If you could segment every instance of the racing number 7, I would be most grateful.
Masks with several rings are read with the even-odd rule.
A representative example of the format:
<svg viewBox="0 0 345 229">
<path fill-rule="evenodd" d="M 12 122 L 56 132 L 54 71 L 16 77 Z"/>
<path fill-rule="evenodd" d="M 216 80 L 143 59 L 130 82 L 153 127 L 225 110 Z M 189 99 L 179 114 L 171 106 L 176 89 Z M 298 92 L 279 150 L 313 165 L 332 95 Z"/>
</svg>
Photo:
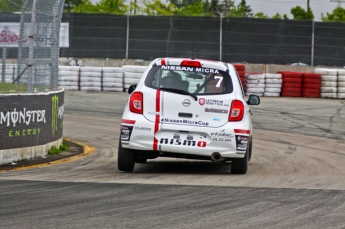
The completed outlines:
<svg viewBox="0 0 345 229">
<path fill-rule="evenodd" d="M 215 76 L 215 79 L 218 79 L 218 81 L 216 85 L 216 87 L 220 87 L 220 85 L 223 79 L 223 77 L 219 76 Z"/>
</svg>

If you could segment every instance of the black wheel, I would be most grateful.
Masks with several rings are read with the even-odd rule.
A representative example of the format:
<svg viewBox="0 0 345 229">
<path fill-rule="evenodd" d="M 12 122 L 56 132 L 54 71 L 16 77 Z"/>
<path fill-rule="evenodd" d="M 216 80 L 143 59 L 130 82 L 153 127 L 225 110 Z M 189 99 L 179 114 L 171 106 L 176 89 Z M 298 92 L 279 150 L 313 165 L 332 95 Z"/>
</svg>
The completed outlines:
<svg viewBox="0 0 345 229">
<path fill-rule="evenodd" d="M 252 143 L 253 139 L 251 138 L 249 145 L 249 154 L 248 163 L 251 159 L 252 153 Z"/>
<path fill-rule="evenodd" d="M 118 157 L 117 161 L 118 169 L 121 171 L 129 172 L 133 171 L 135 163 L 135 151 L 130 149 L 122 148 L 121 139 L 119 140 L 118 153 Z"/>
<path fill-rule="evenodd" d="M 249 151 L 250 146 L 249 148 L 248 146 L 244 158 L 237 158 L 232 160 L 231 169 L 231 173 L 234 174 L 246 174 L 246 173 L 248 169 Z"/>
</svg>

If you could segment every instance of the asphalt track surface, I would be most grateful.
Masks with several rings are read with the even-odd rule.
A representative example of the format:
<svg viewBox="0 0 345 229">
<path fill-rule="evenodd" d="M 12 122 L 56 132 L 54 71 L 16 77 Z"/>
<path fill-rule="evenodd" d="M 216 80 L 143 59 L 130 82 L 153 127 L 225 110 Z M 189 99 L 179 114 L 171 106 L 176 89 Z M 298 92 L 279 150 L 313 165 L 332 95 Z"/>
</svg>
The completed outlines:
<svg viewBox="0 0 345 229">
<path fill-rule="evenodd" d="M 89 156 L 72 162 L 32 169 L 4 172 L 0 173 L 0 228 L 345 228 L 345 100 L 292 98 L 262 98 L 261 105 L 252 107 L 254 129 L 253 155 L 247 175 L 234 175 L 230 173 L 231 163 L 220 163 L 174 159 L 163 159 L 150 160 L 145 164 L 137 164 L 133 173 L 118 172 L 116 165 L 119 128 L 122 111 L 128 97 L 127 93 L 81 92 L 65 92 L 64 136 L 97 148 L 96 152 Z"/>
</svg>

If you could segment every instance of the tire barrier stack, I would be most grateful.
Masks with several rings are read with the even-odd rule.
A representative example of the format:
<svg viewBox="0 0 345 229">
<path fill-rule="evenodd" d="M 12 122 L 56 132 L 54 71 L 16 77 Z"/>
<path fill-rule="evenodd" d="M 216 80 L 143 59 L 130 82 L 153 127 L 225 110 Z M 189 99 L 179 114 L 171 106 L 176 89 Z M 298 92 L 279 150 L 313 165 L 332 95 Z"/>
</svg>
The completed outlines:
<svg viewBox="0 0 345 229">
<path fill-rule="evenodd" d="M 62 87 L 66 90 L 80 90 L 80 84 L 79 86 L 80 81 L 79 77 L 80 73 L 80 68 L 77 66 L 59 66 L 58 79 L 58 85 Z"/>
<path fill-rule="evenodd" d="M 277 72 L 281 74 L 282 74 L 282 79 L 283 79 L 281 95 L 283 97 L 302 97 L 302 79 L 303 75 L 302 72 L 297 72 L 283 71 Z"/>
<path fill-rule="evenodd" d="M 280 97 L 281 90 L 282 86 L 282 74 L 277 73 L 277 74 L 266 73 L 265 76 L 265 89 L 264 96 L 271 97 Z"/>
<path fill-rule="evenodd" d="M 245 95 L 249 96 L 250 94 L 254 94 L 259 96 L 263 96 L 265 91 L 265 74 L 251 73 L 247 73 L 245 76 Z"/>
<path fill-rule="evenodd" d="M 15 80 L 17 74 L 16 70 L 17 72 L 17 65 L 12 64 L 8 64 L 6 65 L 5 66 L 5 83 L 13 83 L 14 79 Z M 0 64 L 0 83 L 2 80 L 2 64 Z"/>
<path fill-rule="evenodd" d="M 104 87 L 100 89 L 103 91 L 120 92 L 124 91 L 123 90 L 123 69 L 120 67 L 103 67 L 102 70 L 102 87 Z"/>
<path fill-rule="evenodd" d="M 145 70 L 146 70 L 147 66 L 139 66 L 126 65 L 122 66 L 124 78 L 124 89 L 126 90 L 128 89 L 130 85 L 137 84 Z"/>
<path fill-rule="evenodd" d="M 101 81 L 102 75 L 102 68 L 100 67 L 80 67 L 80 90 L 83 91 L 101 91 L 102 83 L 102 79 Z"/>
<path fill-rule="evenodd" d="M 122 92 L 132 84 L 137 84 L 142 74 L 147 67 L 148 66 L 134 66 L 112 67 L 90 67 L 68 66 L 59 66 L 59 72 L 58 85 L 66 90 L 94 91 Z"/>
<path fill-rule="evenodd" d="M 243 64 L 233 64 L 233 65 L 237 71 L 241 82 L 242 83 L 242 87 L 245 88 L 245 65 Z"/>
<path fill-rule="evenodd" d="M 320 74 L 321 76 L 321 90 L 320 97 L 323 98 L 337 98 L 337 80 L 338 70 L 334 69 L 320 68 L 316 68 L 315 71 L 316 74 Z"/>
<path fill-rule="evenodd" d="M 303 73 L 302 96 L 303 97 L 316 98 L 320 98 L 321 88 L 321 75 L 316 73 Z"/>
<path fill-rule="evenodd" d="M 341 99 L 345 99 L 345 70 L 343 69 L 339 70 L 338 71 L 337 88 L 337 98 Z"/>
<path fill-rule="evenodd" d="M 246 95 L 255 94 L 260 96 L 275 97 L 281 96 L 286 97 L 333 98 L 345 99 L 345 69 L 316 68 L 314 73 L 302 72 L 280 71 L 276 73 L 245 73 L 245 64 L 234 64 L 239 76 Z M 63 87 L 67 90 L 100 91 L 121 92 L 126 91 L 130 85 L 138 83 L 147 66 L 126 65 L 122 67 L 90 67 L 68 66 L 59 66 L 59 86 Z M 6 82 L 12 82 L 16 74 L 16 65 L 6 65 Z M 190 84 L 189 87 L 197 87 L 194 85 Z"/>
</svg>

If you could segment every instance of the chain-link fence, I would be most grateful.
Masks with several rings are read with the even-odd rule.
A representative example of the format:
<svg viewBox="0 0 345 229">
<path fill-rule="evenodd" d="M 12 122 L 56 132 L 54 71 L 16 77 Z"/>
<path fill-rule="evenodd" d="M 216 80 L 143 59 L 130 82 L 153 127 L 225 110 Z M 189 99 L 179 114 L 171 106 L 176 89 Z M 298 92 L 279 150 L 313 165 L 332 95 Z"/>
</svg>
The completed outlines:
<svg viewBox="0 0 345 229">
<path fill-rule="evenodd" d="M 188 17 L 174 16 L 170 17 L 156 16 L 128 16 L 97 14 L 83 14 L 69 13 L 63 15 L 62 21 L 69 24 L 70 44 L 68 48 L 62 48 L 59 56 L 74 58 L 103 58 L 152 60 L 157 57 L 169 56 L 180 57 L 191 57 L 221 60 L 229 62 L 241 62 L 271 64 L 290 64 L 297 63 L 310 65 L 343 66 L 345 57 L 345 23 L 331 23 L 315 22 L 308 20 L 290 20 L 268 19 L 240 18 Z"/>
<path fill-rule="evenodd" d="M 0 6 L 0 30 L 1 34 L 0 38 L 1 56 L 2 60 L 1 65 L 1 70 L 0 93 L 37 92 L 57 89 L 58 83 L 59 36 L 61 19 L 62 14 L 63 0 L 15 0 L 6 2 Z"/>
</svg>

